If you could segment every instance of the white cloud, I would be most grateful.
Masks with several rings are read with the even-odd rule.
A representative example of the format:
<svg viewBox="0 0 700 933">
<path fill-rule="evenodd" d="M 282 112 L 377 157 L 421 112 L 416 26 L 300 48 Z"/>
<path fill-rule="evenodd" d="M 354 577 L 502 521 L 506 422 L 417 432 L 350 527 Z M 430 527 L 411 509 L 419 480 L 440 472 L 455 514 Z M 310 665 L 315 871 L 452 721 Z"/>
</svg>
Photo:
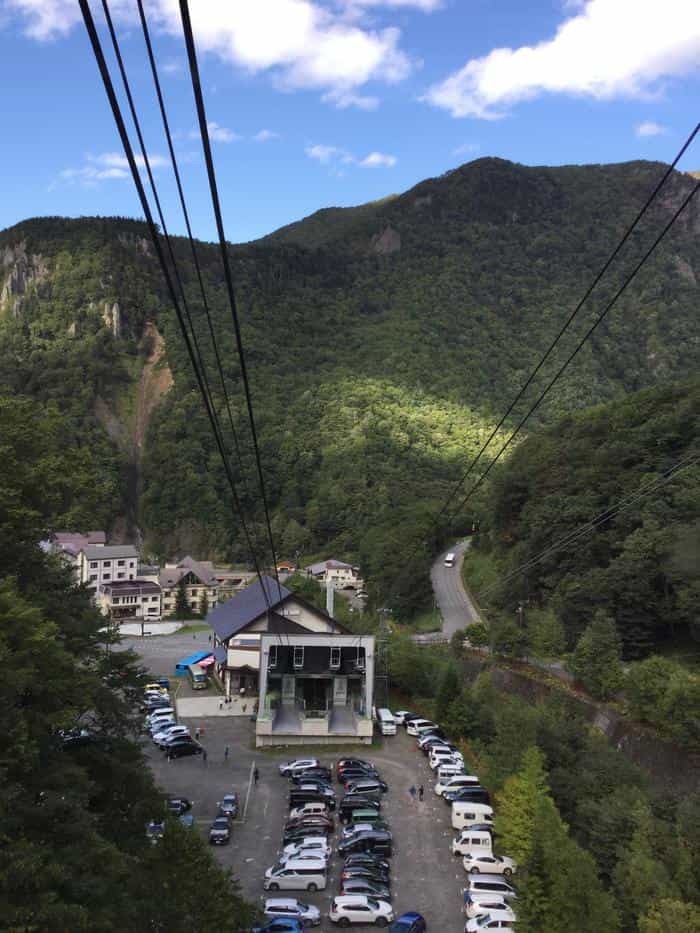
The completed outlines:
<svg viewBox="0 0 700 933">
<path fill-rule="evenodd" d="M 330 145 L 316 144 L 307 146 L 305 150 L 307 156 L 324 165 L 329 165 L 333 167 L 336 174 L 343 175 L 341 171 L 335 171 L 338 165 L 355 165 L 365 168 L 392 167 L 398 162 L 395 156 L 375 151 L 369 153 L 366 157 L 359 159 L 354 155 L 343 148 Z"/>
<path fill-rule="evenodd" d="M 229 143 L 241 139 L 241 136 L 230 129 L 219 124 L 215 121 L 208 121 L 207 126 L 210 139 L 212 142 L 225 143 Z M 188 134 L 190 139 L 199 139 L 200 135 L 199 128 L 193 128 Z"/>
<path fill-rule="evenodd" d="M 305 150 L 307 156 L 323 164 L 327 164 L 336 158 L 340 158 L 348 154 L 339 148 L 334 146 L 319 144 L 307 146 Z"/>
<path fill-rule="evenodd" d="M 393 155 L 382 153 L 374 150 L 358 163 L 362 167 L 368 168 L 387 167 L 391 167 L 395 166 L 397 162 L 397 158 Z"/>
<path fill-rule="evenodd" d="M 378 7 L 383 6 L 391 8 L 414 8 L 429 13 L 441 8 L 444 4 L 444 0 L 340 0 L 340 5 L 346 7 L 352 8 L 361 7 Z"/>
<path fill-rule="evenodd" d="M 277 132 L 266 129 L 262 129 L 252 137 L 255 142 L 266 142 L 275 139 L 279 138 L 279 134 Z"/>
<path fill-rule="evenodd" d="M 172 59 L 163 63 L 160 67 L 160 71 L 167 76 L 174 76 L 182 74 L 184 71 L 184 64 L 182 60 L 178 59 Z"/>
<path fill-rule="evenodd" d="M 666 127 L 652 121 L 644 121 L 636 126 L 635 132 L 638 137 L 650 137 L 665 134 L 667 131 Z"/>
<path fill-rule="evenodd" d="M 578 14 L 565 20 L 552 38 L 533 46 L 494 49 L 486 56 L 468 61 L 465 66 L 429 89 L 423 99 L 450 112 L 455 117 L 500 118 L 509 105 L 547 93 L 561 93 L 605 99 L 622 96 L 643 97 L 657 90 L 660 79 L 689 73 L 696 69 L 700 60 L 700 2 L 694 0 L 588 0 Z"/>
<path fill-rule="evenodd" d="M 60 179 L 69 183 L 79 183 L 87 187 L 94 187 L 101 181 L 126 179 L 130 177 L 128 161 L 124 155 L 116 152 L 107 152 L 96 155 L 88 153 L 85 157 L 83 165 L 76 167 L 69 167 L 62 170 L 59 174 Z M 168 165 L 168 160 L 163 156 L 156 154 L 149 154 L 149 162 L 153 170 Z M 135 155 L 135 161 L 139 169 L 145 169 L 145 164 L 142 156 Z"/>
<path fill-rule="evenodd" d="M 374 99 L 356 92 L 369 82 L 395 83 L 407 77 L 414 65 L 400 47 L 400 30 L 394 27 L 375 28 L 362 8 L 378 6 L 373 0 L 363 0 L 358 4 L 329 4 L 324 0 L 238 0 L 234 3 L 220 0 L 198 0 L 189 6 L 199 54 L 211 54 L 232 65 L 254 74 L 269 72 L 277 86 L 285 90 L 304 88 L 321 90 L 330 102 L 338 106 L 373 107 Z M 6 8 L 23 19 L 26 34 L 41 41 L 63 37 L 82 20 L 76 0 L 5 0 Z M 149 15 L 153 26 L 172 36 L 181 37 L 182 29 L 178 6 L 175 0 L 150 0 Z M 112 0 L 111 13 L 118 25 L 134 25 L 134 6 L 131 0 Z M 438 7 L 438 0 L 381 0 L 382 5 L 390 7 L 412 6 L 428 10 Z M 350 5 L 360 12 L 354 17 L 347 16 Z"/>
<path fill-rule="evenodd" d="M 474 153 L 480 150 L 480 146 L 478 143 L 468 142 L 458 146 L 452 150 L 452 154 L 456 156 L 460 156 Z"/>
</svg>

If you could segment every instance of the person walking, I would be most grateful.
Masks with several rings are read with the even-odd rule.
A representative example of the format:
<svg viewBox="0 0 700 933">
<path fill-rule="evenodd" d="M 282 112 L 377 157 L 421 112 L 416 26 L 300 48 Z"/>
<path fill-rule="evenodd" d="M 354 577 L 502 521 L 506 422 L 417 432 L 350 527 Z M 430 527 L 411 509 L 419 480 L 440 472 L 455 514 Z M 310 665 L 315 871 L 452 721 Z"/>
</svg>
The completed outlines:
<svg viewBox="0 0 700 933">
<path fill-rule="evenodd" d="M 228 761 L 229 755 L 229 746 L 227 745 L 225 746 L 224 755 L 224 762 Z"/>
<path fill-rule="evenodd" d="M 207 753 L 206 749 L 203 749 L 202 756 L 204 766 L 208 765 L 207 764 Z"/>
<path fill-rule="evenodd" d="M 259 778 L 259 772 L 257 766 L 255 766 L 253 772 L 253 774 L 254 784 L 257 785 Z"/>
<path fill-rule="evenodd" d="M 424 786 L 421 784 L 418 789 L 418 798 L 419 802 L 422 802 L 424 797 Z"/>
<path fill-rule="evenodd" d="M 201 731 L 199 726 L 197 726 L 195 730 L 195 740 L 199 741 L 200 737 Z"/>
<path fill-rule="evenodd" d="M 415 801 L 416 795 L 416 789 L 415 785 L 411 785 L 409 789 L 409 793 L 411 797 L 412 801 Z"/>
</svg>

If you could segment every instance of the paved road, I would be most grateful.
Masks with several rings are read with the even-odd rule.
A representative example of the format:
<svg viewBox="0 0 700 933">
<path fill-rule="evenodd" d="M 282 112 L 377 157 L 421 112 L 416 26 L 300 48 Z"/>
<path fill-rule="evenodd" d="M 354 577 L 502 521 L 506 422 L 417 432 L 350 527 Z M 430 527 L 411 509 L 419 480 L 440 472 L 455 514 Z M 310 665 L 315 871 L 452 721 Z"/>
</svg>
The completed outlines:
<svg viewBox="0 0 700 933">
<path fill-rule="evenodd" d="M 477 609 L 463 586 L 461 570 L 464 554 L 471 542 L 467 540 L 452 546 L 438 556 L 431 570 L 431 580 L 435 597 L 443 619 L 442 636 L 449 638 L 456 631 L 480 620 Z M 444 565 L 445 554 L 450 551 L 456 554 L 455 566 L 449 568 Z"/>
</svg>

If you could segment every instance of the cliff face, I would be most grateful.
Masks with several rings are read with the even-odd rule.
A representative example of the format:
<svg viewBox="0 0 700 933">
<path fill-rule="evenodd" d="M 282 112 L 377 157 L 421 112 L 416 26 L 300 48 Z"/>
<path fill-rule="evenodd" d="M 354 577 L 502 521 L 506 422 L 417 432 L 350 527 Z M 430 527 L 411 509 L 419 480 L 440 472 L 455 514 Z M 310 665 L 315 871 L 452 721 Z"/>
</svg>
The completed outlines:
<svg viewBox="0 0 700 933">
<path fill-rule="evenodd" d="M 7 246 L 0 251 L 0 316 L 8 311 L 16 318 L 21 312 L 27 295 L 36 289 L 48 276 L 48 266 L 40 254 L 33 253 L 27 254 L 26 242 L 20 242 L 13 246 Z"/>
</svg>

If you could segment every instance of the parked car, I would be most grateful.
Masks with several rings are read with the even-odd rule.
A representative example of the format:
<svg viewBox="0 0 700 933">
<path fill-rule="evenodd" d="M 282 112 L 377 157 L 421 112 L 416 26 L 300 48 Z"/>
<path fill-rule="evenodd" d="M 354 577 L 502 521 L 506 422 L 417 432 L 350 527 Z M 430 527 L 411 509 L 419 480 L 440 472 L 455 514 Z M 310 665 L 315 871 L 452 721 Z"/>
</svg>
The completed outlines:
<svg viewBox="0 0 700 933">
<path fill-rule="evenodd" d="M 390 869 L 390 865 L 389 861 L 372 852 L 361 852 L 348 855 L 344 860 L 343 865 L 343 870 L 356 867 L 359 868 L 363 867 L 376 868 L 388 873 Z"/>
<path fill-rule="evenodd" d="M 366 808 L 353 810 L 347 824 L 354 827 L 358 824 L 371 824 L 373 827 L 385 822 L 381 817 L 380 813 L 376 808 Z"/>
<path fill-rule="evenodd" d="M 332 788 L 327 785 L 320 786 L 313 784 L 304 784 L 290 788 L 289 803 L 290 808 L 297 807 L 307 802 L 322 801 L 330 810 L 334 810 L 336 806 L 336 800 L 335 793 Z"/>
<path fill-rule="evenodd" d="M 191 802 L 185 797 L 174 796 L 172 797 L 168 797 L 166 801 L 166 806 L 169 811 L 175 815 L 179 816 L 189 811 L 192 806 Z"/>
<path fill-rule="evenodd" d="M 316 813 L 295 818 L 291 818 L 286 821 L 284 828 L 285 832 L 291 830 L 301 827 L 321 827 L 329 833 L 334 832 L 334 823 L 333 818 L 323 813 Z"/>
<path fill-rule="evenodd" d="M 517 866 L 513 859 L 505 856 L 496 856 L 491 853 L 469 852 L 463 856 L 463 866 L 466 871 L 472 873 L 479 873 L 483 872 L 495 875 L 502 875 L 509 879 L 517 870 Z"/>
<path fill-rule="evenodd" d="M 389 933 L 427 933 L 427 925 L 425 920 L 421 914 L 411 911 L 403 914 L 394 921 L 389 929 Z"/>
<path fill-rule="evenodd" d="M 435 772 L 438 768 L 447 764 L 453 764 L 459 766 L 463 771 L 464 767 L 464 760 L 461 754 L 457 754 L 446 751 L 443 754 L 429 755 L 429 767 Z"/>
<path fill-rule="evenodd" d="M 309 769 L 318 767 L 320 763 L 318 759 L 314 758 L 306 758 L 304 759 L 294 759 L 279 765 L 279 771 L 280 775 L 288 777 L 292 775 L 299 774 Z"/>
<path fill-rule="evenodd" d="M 451 850 L 453 855 L 464 856 L 470 853 L 475 854 L 483 853 L 491 855 L 493 846 L 492 827 L 487 825 L 485 829 L 480 829 L 474 826 L 463 829 L 453 840 L 451 844 Z"/>
<path fill-rule="evenodd" d="M 342 885 L 346 880 L 355 879 L 362 879 L 366 880 L 389 887 L 391 886 L 391 880 L 389 871 L 376 866 L 353 866 L 341 869 L 340 882 Z"/>
<path fill-rule="evenodd" d="M 352 818 L 352 814 L 355 810 L 372 809 L 377 811 L 381 811 L 381 800 L 380 802 L 381 791 L 379 791 L 373 796 L 357 794 L 346 795 L 341 801 L 338 810 L 338 816 L 341 821 L 346 821 Z"/>
<path fill-rule="evenodd" d="M 348 768 L 365 768 L 374 769 L 374 763 L 358 758 L 345 758 L 337 761 L 336 766 L 336 774 L 339 774 Z"/>
<path fill-rule="evenodd" d="M 183 813 L 178 816 L 178 819 L 182 826 L 188 829 L 193 829 L 195 824 L 194 823 L 194 816 L 190 813 Z"/>
<path fill-rule="evenodd" d="M 211 826 L 209 833 L 209 843 L 217 845 L 229 844 L 231 837 L 231 830 L 229 821 L 226 816 L 217 816 Z"/>
<path fill-rule="evenodd" d="M 394 718 L 398 726 L 399 725 L 406 725 L 406 718 L 414 715 L 409 711 L 404 710 L 394 711 Z"/>
<path fill-rule="evenodd" d="M 515 890 L 502 875 L 489 874 L 470 872 L 468 878 L 467 885 L 464 890 L 466 904 L 466 897 L 478 893 L 480 894 L 497 895 L 507 902 L 517 899 L 517 893 Z"/>
<path fill-rule="evenodd" d="M 325 836 L 310 836 L 304 838 L 297 843 L 290 844 L 284 847 L 280 858 L 280 862 L 285 862 L 297 858 L 313 857 L 315 858 L 329 860 L 331 856 L 331 849 Z"/>
<path fill-rule="evenodd" d="M 375 898 L 362 895 L 339 895 L 333 899 L 328 917 L 332 922 L 346 926 L 354 923 L 367 924 L 373 923 L 378 926 L 387 926 L 394 918 L 393 909 L 389 903 Z"/>
<path fill-rule="evenodd" d="M 325 860 L 289 860 L 283 864 L 279 864 L 270 868 L 265 872 L 264 889 L 273 891 L 282 890 L 306 890 L 310 892 L 325 889 L 327 882 L 327 864 Z"/>
<path fill-rule="evenodd" d="M 473 918 L 482 915 L 491 911 L 504 909 L 508 906 L 501 895 L 489 893 L 478 893 L 474 892 L 470 894 L 465 891 L 464 896 L 464 909 L 465 915 L 469 918 Z"/>
<path fill-rule="evenodd" d="M 312 779 L 317 779 L 325 783 L 329 786 L 332 786 L 332 777 L 330 769 L 324 766 L 319 765 L 294 772 L 289 775 L 289 779 L 292 784 L 298 784 L 305 783 Z"/>
<path fill-rule="evenodd" d="M 480 785 L 470 785 L 470 786 L 444 792 L 442 796 L 446 803 L 451 804 L 457 802 L 468 802 L 481 803 L 489 805 L 491 801 L 489 792 Z"/>
<path fill-rule="evenodd" d="M 239 806 L 238 795 L 234 792 L 224 795 L 223 799 L 218 804 L 220 813 L 226 816 L 230 819 L 234 819 L 238 816 Z"/>
<path fill-rule="evenodd" d="M 386 782 L 378 778 L 365 778 L 350 782 L 346 786 L 346 793 L 350 795 L 359 794 L 365 794 L 375 792 L 378 790 L 384 793 L 388 791 L 388 786 Z"/>
<path fill-rule="evenodd" d="M 371 768 L 354 767 L 345 769 L 336 776 L 339 783 L 344 785 L 361 780 L 368 779 L 379 779 L 379 774 L 375 769 Z"/>
<path fill-rule="evenodd" d="M 309 801 L 290 809 L 289 819 L 297 819 L 305 816 L 317 814 L 328 815 L 329 809 L 327 803 L 323 801 Z"/>
<path fill-rule="evenodd" d="M 477 786 L 479 780 L 477 776 L 462 774 L 456 775 L 451 775 L 447 774 L 439 778 L 435 785 L 435 794 L 441 795 L 446 791 L 466 787 Z"/>
<path fill-rule="evenodd" d="M 479 933 L 483 930 L 499 930 L 503 933 L 515 933 L 516 928 L 516 916 L 512 909 L 504 906 L 502 909 L 492 909 L 471 919 L 467 920 L 465 927 L 465 933 Z"/>
<path fill-rule="evenodd" d="M 296 844 L 301 841 L 312 836 L 319 836 L 325 839 L 329 834 L 328 829 L 321 826 L 309 826 L 304 825 L 284 831 L 282 841 L 283 848 L 292 844 Z"/>
<path fill-rule="evenodd" d="M 279 918 L 287 919 L 292 918 L 300 921 L 303 928 L 318 926 L 321 922 L 321 913 L 317 907 L 293 898 L 272 898 L 266 900 L 264 907 L 264 915 L 270 919 Z"/>
<path fill-rule="evenodd" d="M 181 745 L 194 745 L 198 743 L 190 736 L 179 735 L 163 740 L 162 747 L 166 752 L 175 747 Z"/>
<path fill-rule="evenodd" d="M 196 742 L 176 743 L 166 749 L 166 754 L 169 759 L 172 759 L 197 755 L 201 755 L 203 751 L 202 746 Z"/>
<path fill-rule="evenodd" d="M 380 898 L 384 900 L 391 901 L 391 893 L 389 887 L 385 885 L 371 880 L 367 878 L 357 877 L 350 877 L 345 879 L 341 879 L 340 888 L 340 895 L 359 894 Z"/>
<path fill-rule="evenodd" d="M 256 926 L 252 928 L 251 933 L 303 933 L 303 927 L 300 920 L 293 918 L 276 918 L 260 926 Z"/>
<path fill-rule="evenodd" d="M 456 746 L 449 743 L 443 738 L 433 733 L 427 733 L 420 737 L 417 742 L 418 747 L 422 750 L 424 754 L 427 754 L 430 749 L 435 746 L 445 746 L 455 750 L 457 750 Z"/>
<path fill-rule="evenodd" d="M 157 820 L 152 820 L 147 824 L 146 833 L 147 837 L 152 844 L 156 844 L 163 836 L 165 831 L 165 825 L 163 821 Z"/>
<path fill-rule="evenodd" d="M 341 835 L 341 840 L 349 839 L 358 834 L 370 831 L 374 829 L 378 830 L 389 831 L 389 826 L 385 820 L 381 819 L 374 822 L 352 822 L 346 825 L 343 829 Z"/>
<path fill-rule="evenodd" d="M 156 733 L 153 736 L 154 743 L 160 747 L 162 747 L 166 741 L 177 736 L 183 736 L 190 737 L 189 729 L 185 726 L 173 724 Z"/>
<path fill-rule="evenodd" d="M 369 851 L 377 853 L 379 855 L 392 856 L 392 838 L 391 833 L 380 830 L 373 830 L 366 832 L 357 834 L 346 840 L 341 841 L 338 847 L 338 851 L 339 855 L 343 856 L 358 852 Z"/>
<path fill-rule="evenodd" d="M 406 724 L 405 722 L 407 734 L 418 737 L 420 729 L 426 730 L 427 729 L 437 729 L 438 725 L 431 721 L 420 717 L 416 717 L 410 719 Z"/>
</svg>

